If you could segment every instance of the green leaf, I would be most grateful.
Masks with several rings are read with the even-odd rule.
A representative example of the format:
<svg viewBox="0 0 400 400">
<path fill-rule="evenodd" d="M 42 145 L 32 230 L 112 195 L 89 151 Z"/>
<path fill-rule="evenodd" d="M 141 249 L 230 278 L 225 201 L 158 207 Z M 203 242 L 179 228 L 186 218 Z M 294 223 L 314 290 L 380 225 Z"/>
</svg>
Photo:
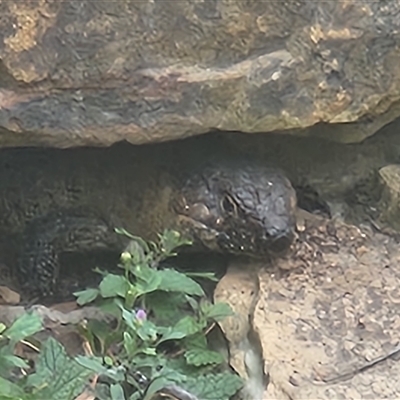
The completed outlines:
<svg viewBox="0 0 400 400">
<path fill-rule="evenodd" d="M 102 353 L 107 350 L 107 346 L 111 336 L 112 336 L 113 332 L 110 327 L 109 323 L 95 319 L 91 319 L 87 324 L 87 329 L 89 334 L 86 335 L 86 337 L 89 337 L 93 348 L 98 350 Z M 97 349 L 99 343 L 101 345 L 100 349 Z M 98 342 L 94 341 L 94 337 L 97 338 Z"/>
<path fill-rule="evenodd" d="M 135 331 L 136 331 L 137 327 L 137 322 L 136 313 L 133 311 L 129 311 L 124 308 L 122 308 L 122 317 L 128 327 Z"/>
<path fill-rule="evenodd" d="M 145 264 L 136 264 L 138 265 L 134 265 L 131 269 L 132 274 L 141 282 L 151 282 L 154 278 L 154 276 L 159 272 Z"/>
<path fill-rule="evenodd" d="M 127 354 L 128 359 L 131 359 L 136 353 L 138 349 L 138 344 L 135 336 L 133 336 L 128 332 L 125 331 L 123 334 L 123 342 L 125 350 Z"/>
<path fill-rule="evenodd" d="M 103 300 L 98 306 L 100 310 L 106 314 L 110 314 L 118 320 L 122 319 L 121 318 L 121 311 L 122 299 L 118 297 L 114 297 L 114 298 L 103 299 Z"/>
<path fill-rule="evenodd" d="M 159 370 L 163 368 L 166 364 L 167 360 L 163 357 L 155 359 L 152 357 L 144 357 L 142 358 L 135 358 L 132 362 L 132 366 L 134 366 L 136 370 L 140 370 L 152 368 Z"/>
<path fill-rule="evenodd" d="M 165 325 L 168 324 L 169 326 L 174 324 L 180 319 L 184 309 L 187 303 L 187 299 L 183 293 L 166 292 L 160 291 L 155 292 L 151 293 L 146 296 L 146 309 L 151 310 L 155 320 L 157 324 Z"/>
<path fill-rule="evenodd" d="M 142 399 L 142 395 L 139 391 L 135 391 L 129 398 L 129 400 L 140 400 Z"/>
<path fill-rule="evenodd" d="M 25 313 L 15 321 L 3 334 L 10 339 L 14 344 L 42 330 L 42 319 L 38 314 L 34 313 Z"/>
<path fill-rule="evenodd" d="M 169 340 L 178 340 L 202 331 L 206 326 L 205 324 L 199 322 L 194 318 L 190 316 L 185 316 L 177 322 L 177 324 L 173 327 L 169 327 L 164 330 L 162 338 L 160 343 Z"/>
<path fill-rule="evenodd" d="M 107 371 L 107 368 L 102 364 L 101 359 L 102 358 L 96 357 L 92 357 L 79 355 L 77 356 L 76 356 L 74 360 L 80 365 L 85 368 L 92 371 L 98 375 L 103 374 Z"/>
<path fill-rule="evenodd" d="M 111 360 L 110 358 L 110 362 L 107 364 L 112 366 L 111 368 L 108 368 L 106 372 L 102 375 L 105 379 L 106 377 L 109 382 L 110 380 L 115 383 L 124 383 L 126 380 L 126 370 L 125 368 L 121 366 L 117 366 L 117 367 L 111 365 L 113 364 L 112 358 Z M 106 356 L 105 359 L 107 358 Z"/>
<path fill-rule="evenodd" d="M 188 295 L 185 295 L 186 300 L 194 312 L 197 313 L 199 309 L 199 302 L 194 298 Z"/>
<path fill-rule="evenodd" d="M 118 275 L 113 274 L 109 274 L 105 276 L 99 286 L 100 292 L 102 297 L 105 298 L 118 296 L 125 297 L 126 293 L 129 288 L 129 284 L 125 277 Z"/>
<path fill-rule="evenodd" d="M 231 316 L 235 315 L 234 314 L 231 308 L 228 304 L 224 303 L 219 303 L 213 304 L 205 302 L 201 304 L 201 309 L 203 313 L 206 318 L 215 320 L 216 321 L 220 321 L 227 317 Z"/>
<path fill-rule="evenodd" d="M 159 290 L 170 292 L 180 292 L 191 295 L 204 296 L 204 292 L 200 285 L 196 282 L 184 274 L 172 269 L 165 269 L 157 272 L 161 277 L 161 282 L 159 286 Z"/>
<path fill-rule="evenodd" d="M 140 338 L 142 340 L 145 342 L 153 342 L 157 340 L 157 327 L 151 321 L 147 320 L 144 320 L 141 325 L 139 325 L 136 331 L 137 334 Z"/>
<path fill-rule="evenodd" d="M 160 246 L 162 253 L 166 255 L 166 256 L 170 256 L 174 255 L 174 250 L 182 246 L 187 245 L 191 245 L 192 241 L 188 239 L 183 237 L 179 232 L 172 230 L 165 230 L 161 236 L 160 234 Z"/>
<path fill-rule="evenodd" d="M 114 363 L 112 358 L 108 356 L 105 356 L 104 359 L 104 363 L 110 367 L 112 367 Z"/>
<path fill-rule="evenodd" d="M 89 378 L 94 373 L 68 357 L 63 346 L 54 339 L 50 337 L 44 344 L 42 348 L 36 363 L 36 372 L 28 377 L 27 386 L 37 388 L 37 399 L 44 399 L 61 400 L 72 399 L 79 395 L 83 390 Z"/>
<path fill-rule="evenodd" d="M 8 376 L 11 370 L 16 367 L 23 368 L 27 368 L 28 366 L 25 361 L 21 359 L 14 355 L 14 344 L 8 343 L 0 347 L 0 375 L 4 376 Z"/>
<path fill-rule="evenodd" d="M 110 386 L 110 390 L 111 398 L 113 400 L 125 400 L 125 397 L 123 389 L 121 385 L 119 384 L 114 384 Z"/>
<path fill-rule="evenodd" d="M 77 297 L 77 300 L 76 300 L 79 305 L 82 305 L 87 304 L 95 300 L 99 294 L 100 293 L 98 289 L 90 288 L 85 290 L 72 293 Z"/>
<path fill-rule="evenodd" d="M 188 364 L 198 367 L 211 364 L 221 364 L 224 360 L 223 356 L 219 353 L 214 351 L 203 349 L 197 348 L 188 350 L 185 354 L 185 358 Z"/>
<path fill-rule="evenodd" d="M 196 319 L 190 316 L 184 316 L 174 327 L 174 329 L 178 331 L 185 332 L 186 336 L 194 334 L 198 332 L 199 332 L 206 327 L 206 324 L 198 322 Z"/>
<path fill-rule="evenodd" d="M 164 358 L 163 364 L 157 366 L 153 371 L 153 378 L 151 383 L 147 389 L 146 392 L 145 400 L 149 400 L 152 399 L 154 394 L 169 385 L 176 383 L 181 383 L 187 381 L 187 376 L 181 372 L 178 368 L 173 368 L 181 363 L 182 359 L 174 363 L 168 362 L 168 364 Z M 188 367 L 183 364 L 186 368 L 186 372 L 188 372 Z"/>
<path fill-rule="evenodd" d="M 192 335 L 184 339 L 184 345 L 187 350 L 195 348 L 198 349 L 207 349 L 207 345 L 208 345 L 206 336 L 202 333 L 197 333 L 199 334 Z"/>
<path fill-rule="evenodd" d="M 24 399 L 26 396 L 24 392 L 20 387 L 8 380 L 7 380 L 0 376 L 0 398 L 4 398 L 8 399 L 17 400 Z"/>
<path fill-rule="evenodd" d="M 4 323 L 0 323 L 0 334 L 2 334 L 6 329 L 7 328 L 5 324 Z"/>
<path fill-rule="evenodd" d="M 171 381 L 166 377 L 159 377 L 155 379 L 154 379 L 149 386 L 146 391 L 146 395 L 144 399 L 145 400 L 150 400 L 154 398 L 154 394 L 167 386 L 167 385 L 171 383 Z"/>
<path fill-rule="evenodd" d="M 144 281 L 145 280 L 138 281 L 135 285 L 139 296 L 144 294 L 153 292 L 159 289 L 160 284 L 162 280 L 162 278 L 160 274 L 156 271 L 152 270 L 154 272 L 151 277 L 149 275 L 148 280 Z"/>
<path fill-rule="evenodd" d="M 150 356 L 156 356 L 157 354 L 157 353 L 156 349 L 151 347 L 146 347 L 148 348 L 145 348 L 141 350 L 141 354 L 144 354 Z"/>
<path fill-rule="evenodd" d="M 235 374 L 226 371 L 221 373 L 201 375 L 194 377 L 189 377 L 186 382 L 182 382 L 181 386 L 189 392 L 193 394 L 198 398 L 204 400 L 228 400 L 238 392 L 243 386 L 243 382 L 241 378 Z"/>
<path fill-rule="evenodd" d="M 174 329 L 174 327 L 167 327 L 163 328 L 159 328 L 159 332 L 161 332 L 162 336 L 161 340 L 160 338 L 160 343 L 170 340 L 179 340 L 184 338 L 188 335 L 184 332 L 180 331 Z"/>
<path fill-rule="evenodd" d="M 29 365 L 21 358 L 12 354 L 10 349 L 6 347 L 2 349 L 0 356 L 0 370 L 6 369 L 17 368 L 29 368 Z M 10 352 L 9 354 L 4 354 L 9 350 Z"/>
</svg>

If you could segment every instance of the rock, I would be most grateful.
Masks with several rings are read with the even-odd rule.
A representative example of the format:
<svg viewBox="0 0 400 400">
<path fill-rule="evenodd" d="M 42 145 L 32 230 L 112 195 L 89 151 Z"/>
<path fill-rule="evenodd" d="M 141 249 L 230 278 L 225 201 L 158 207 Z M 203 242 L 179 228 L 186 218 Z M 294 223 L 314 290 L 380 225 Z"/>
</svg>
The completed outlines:
<svg viewBox="0 0 400 400">
<path fill-rule="evenodd" d="M 261 358 L 269 376 L 269 383 L 263 395 L 251 398 L 276 399 L 340 399 L 399 398 L 400 388 L 398 377 L 400 371 L 398 333 L 400 318 L 400 274 L 400 253 L 397 239 L 381 233 L 336 220 L 317 216 L 299 210 L 298 237 L 286 256 L 273 260 L 272 265 L 248 264 L 248 268 L 240 274 L 231 266 L 219 284 L 220 288 L 218 300 L 230 304 L 235 313 L 235 317 L 225 321 L 224 331 L 230 333 L 228 340 L 231 355 L 248 351 L 246 336 L 251 329 L 260 333 Z M 247 371 L 243 376 L 250 382 L 254 382 L 260 371 L 252 374 Z M 248 282 L 257 282 L 257 286 L 251 290 Z M 243 290 L 228 290 L 243 285 Z M 236 359 L 231 357 L 232 366 Z M 242 355 L 246 362 L 249 358 Z"/>
<path fill-rule="evenodd" d="M 379 175 L 381 179 L 383 188 L 381 200 L 379 204 L 380 215 L 380 219 L 395 229 L 400 231 L 400 165 L 394 164 L 392 165 L 387 165 L 379 170 Z"/>
<path fill-rule="evenodd" d="M 259 286 L 258 273 L 260 269 L 264 267 L 265 262 L 252 263 L 247 260 L 231 260 L 228 266 L 225 276 L 221 278 L 216 287 L 214 293 L 214 303 L 220 302 L 229 304 L 233 312 L 232 316 L 225 318 L 218 323 L 225 336 L 229 349 L 229 359 L 231 367 L 244 379 L 245 385 L 241 392 L 241 397 L 245 400 L 250 400 L 262 398 L 265 386 L 266 378 L 260 340 L 260 332 L 256 332 L 253 328 L 253 316 L 254 310 L 259 298 Z"/>
<path fill-rule="evenodd" d="M 253 132 L 288 131 L 305 135 L 318 135 L 345 142 L 360 141 L 400 115 L 400 45 L 400 2 L 393 0 L 375 2 L 350 0 L 345 2 L 311 2 L 307 0 L 274 2 L 209 0 L 205 1 L 145 1 L 101 2 L 68 0 L 64 2 L 16 0 L 0 2 L 0 146 L 48 145 L 59 147 L 90 145 L 108 145 L 124 139 L 137 144 L 182 138 L 214 130 Z M 297 128 L 308 128 L 319 123 L 318 128 L 296 131 Z"/>
<path fill-rule="evenodd" d="M 396 361 L 399 350 L 398 344 L 399 302 L 399 248 L 397 239 L 370 230 L 310 215 L 306 217 L 307 227 L 293 246 L 298 254 L 301 247 L 305 246 L 303 259 L 296 261 L 295 256 L 277 260 L 275 271 L 263 270 L 259 273 L 261 295 L 254 312 L 254 326 L 262 333 L 263 358 L 269 363 L 270 385 L 264 398 L 272 398 L 276 389 L 281 389 L 286 395 L 278 398 L 303 399 L 344 399 L 399 398 L 400 386 L 397 377 L 400 370 L 400 364 Z M 283 262 L 286 270 L 293 268 L 291 273 L 280 272 Z"/>
</svg>

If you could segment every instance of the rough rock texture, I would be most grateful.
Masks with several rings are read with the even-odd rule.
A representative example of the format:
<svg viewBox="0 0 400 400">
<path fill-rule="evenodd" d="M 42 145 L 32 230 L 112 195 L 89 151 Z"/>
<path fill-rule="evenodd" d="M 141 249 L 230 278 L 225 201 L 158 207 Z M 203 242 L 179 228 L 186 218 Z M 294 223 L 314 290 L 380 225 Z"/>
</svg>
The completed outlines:
<svg viewBox="0 0 400 400">
<path fill-rule="evenodd" d="M 242 291 L 220 291 L 219 300 L 229 302 L 237 315 L 228 321 L 223 330 L 230 332 L 229 343 L 233 350 L 232 354 L 240 356 L 242 364 L 248 365 L 253 348 L 247 345 L 251 328 L 260 335 L 262 351 L 258 358 L 264 360 L 264 369 L 269 375 L 269 381 L 262 399 L 358 399 L 399 398 L 400 349 L 399 342 L 400 311 L 398 305 L 400 301 L 400 262 L 399 239 L 330 219 L 322 218 L 300 211 L 297 222 L 298 238 L 287 256 L 258 269 L 258 283 L 255 287 L 254 269 L 250 269 L 247 278 L 231 267 L 219 283 L 220 287 L 235 287 L 244 282 Z M 262 385 L 260 369 L 254 368 L 256 373 L 251 376 L 241 375 Z M 235 358 L 235 365 L 241 365 Z"/>
<path fill-rule="evenodd" d="M 379 170 L 379 175 L 383 185 L 382 195 L 380 200 L 378 209 L 381 211 L 381 219 L 397 230 L 400 230 L 400 200 L 399 202 L 400 194 L 400 165 L 396 164 L 392 164 L 384 167 Z"/>
<path fill-rule="evenodd" d="M 361 140 L 400 114 L 400 68 L 400 3 L 396 0 L 374 2 L 354 0 L 332 2 L 303 0 L 263 1 L 250 0 L 108 1 L 0 0 L 0 145 L 50 145 L 60 147 L 79 145 L 108 145 L 124 138 L 135 144 L 180 138 L 205 132 L 212 129 L 260 132 L 309 127 L 320 122 L 327 122 L 311 133 L 349 142 Z M 351 123 L 332 128 L 330 123 Z"/>
</svg>

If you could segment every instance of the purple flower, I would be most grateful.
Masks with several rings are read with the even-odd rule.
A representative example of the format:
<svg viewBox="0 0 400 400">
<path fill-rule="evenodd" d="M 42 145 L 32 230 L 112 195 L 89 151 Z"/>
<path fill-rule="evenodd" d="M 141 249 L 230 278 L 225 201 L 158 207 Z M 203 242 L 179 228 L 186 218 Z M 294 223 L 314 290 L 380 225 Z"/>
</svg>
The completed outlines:
<svg viewBox="0 0 400 400">
<path fill-rule="evenodd" d="M 147 315 L 145 311 L 146 310 L 141 309 L 138 309 L 136 312 L 136 317 L 138 321 L 142 322 L 146 320 L 147 319 Z"/>
</svg>

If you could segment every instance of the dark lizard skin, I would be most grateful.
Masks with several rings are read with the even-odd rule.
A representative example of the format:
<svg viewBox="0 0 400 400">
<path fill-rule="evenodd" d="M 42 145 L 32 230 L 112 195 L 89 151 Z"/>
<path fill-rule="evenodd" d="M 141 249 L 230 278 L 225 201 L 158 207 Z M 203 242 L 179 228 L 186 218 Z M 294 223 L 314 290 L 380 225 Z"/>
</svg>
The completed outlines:
<svg viewBox="0 0 400 400">
<path fill-rule="evenodd" d="M 106 149 L 92 148 L 68 149 L 4 149 L 0 151 L 0 239 L 4 242 L 12 238 L 18 245 L 17 276 L 25 288 L 43 295 L 52 293 L 57 285 L 60 253 L 83 252 L 108 249 L 122 251 L 127 244 L 114 232 L 114 227 L 122 227 L 131 233 L 150 240 L 165 229 L 176 229 L 193 240 L 193 248 L 262 258 L 273 252 L 278 253 L 288 248 L 293 238 L 296 197 L 294 189 L 281 171 L 249 158 L 243 159 L 236 155 L 221 155 L 209 149 L 201 150 L 195 145 L 195 152 L 191 154 L 184 146 L 164 145 L 136 146 L 118 144 Z"/>
</svg>

